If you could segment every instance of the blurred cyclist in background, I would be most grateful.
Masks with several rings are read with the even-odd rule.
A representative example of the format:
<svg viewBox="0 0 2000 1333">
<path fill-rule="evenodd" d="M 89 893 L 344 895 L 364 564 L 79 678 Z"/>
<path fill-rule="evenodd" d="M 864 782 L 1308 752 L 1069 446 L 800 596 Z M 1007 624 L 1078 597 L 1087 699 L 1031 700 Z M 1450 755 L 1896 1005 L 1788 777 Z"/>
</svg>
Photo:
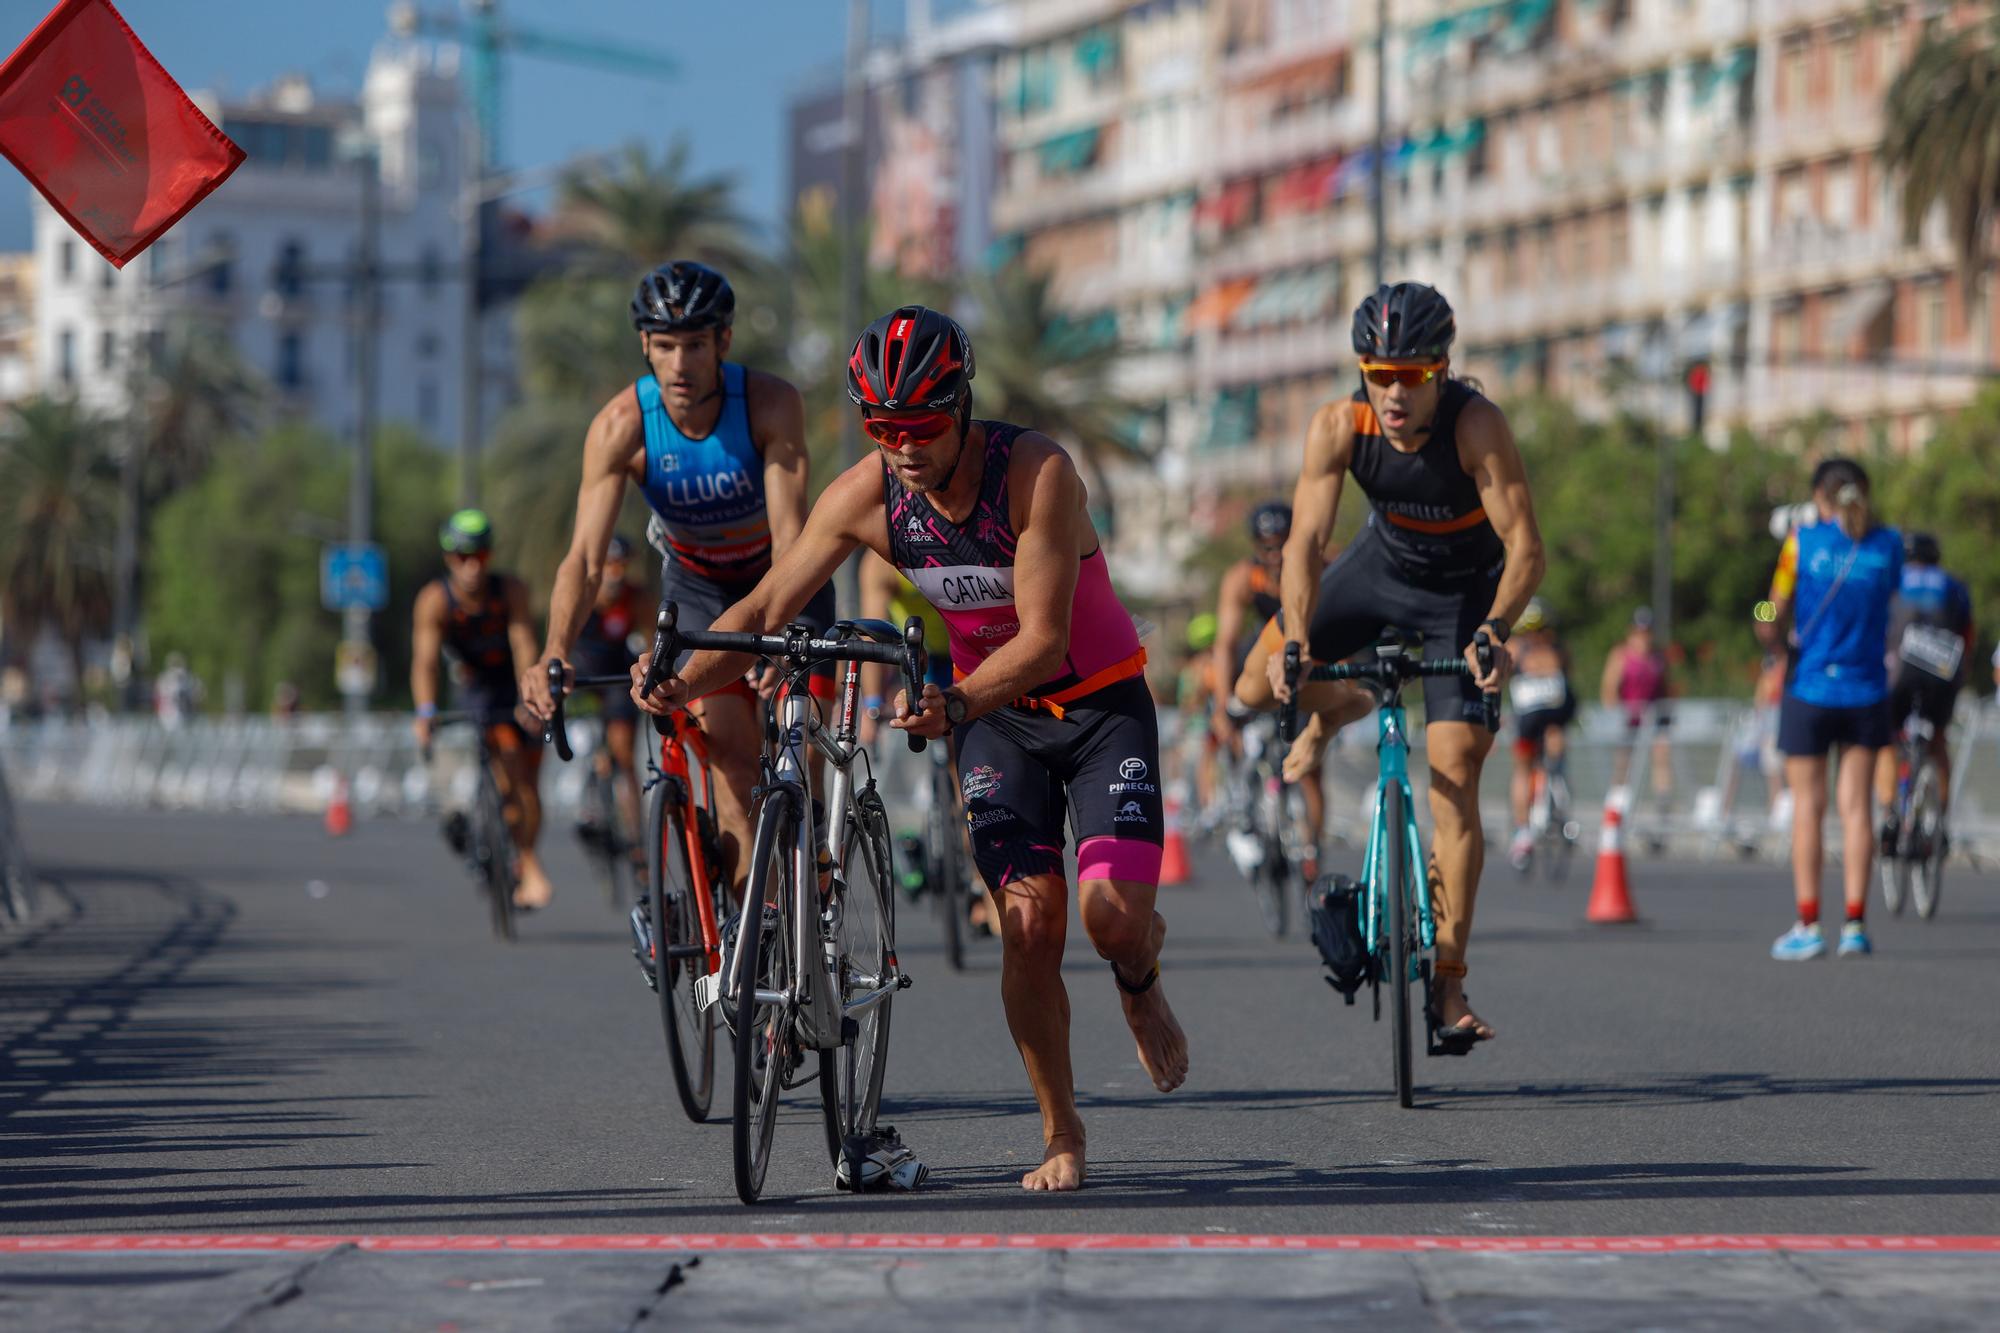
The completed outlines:
<svg viewBox="0 0 2000 1333">
<path fill-rule="evenodd" d="M 1941 568 L 1941 545 L 1935 534 L 1915 532 L 1908 537 L 1901 581 L 1891 608 L 1888 643 L 1892 655 L 1889 720 L 1899 744 L 1904 723 L 1914 709 L 1932 726 L 1931 755 L 1936 766 L 1941 809 L 1950 809 L 1951 769 L 1947 732 L 1959 692 L 1967 677 L 1975 636 L 1973 609 L 1968 586 Z M 1886 809 L 1880 835 L 1883 855 L 1893 857 L 1900 835 L 1897 819 L 1898 748 L 1895 743 L 1883 749 L 1877 762 L 1876 793 Z"/>
<path fill-rule="evenodd" d="M 608 544 L 605 563 L 591 611 L 572 649 L 572 662 L 579 675 L 625 674 L 650 636 L 655 611 L 641 588 L 629 579 L 631 544 L 623 535 L 614 535 Z M 639 781 L 635 763 L 635 725 L 639 713 L 626 692 L 617 690 L 600 693 L 605 745 L 592 759 L 602 773 L 607 770 L 616 776 L 620 819 L 628 835 L 640 829 Z M 635 859 L 643 862 L 643 848 L 634 847 Z"/>
<path fill-rule="evenodd" d="M 525 584 L 518 577 L 490 570 L 493 530 L 485 513 L 467 508 L 447 518 L 438 535 L 448 572 L 419 590 L 413 609 L 411 688 L 416 714 L 412 729 L 421 747 L 430 745 L 438 711 L 437 674 L 442 652 L 448 651 L 458 664 L 459 702 L 482 730 L 520 862 L 515 906 L 528 909 L 546 906 L 554 891 L 536 851 L 541 820 L 538 784 L 542 753 L 539 728 L 522 725 L 516 679 L 536 658 L 536 635 Z"/>
</svg>

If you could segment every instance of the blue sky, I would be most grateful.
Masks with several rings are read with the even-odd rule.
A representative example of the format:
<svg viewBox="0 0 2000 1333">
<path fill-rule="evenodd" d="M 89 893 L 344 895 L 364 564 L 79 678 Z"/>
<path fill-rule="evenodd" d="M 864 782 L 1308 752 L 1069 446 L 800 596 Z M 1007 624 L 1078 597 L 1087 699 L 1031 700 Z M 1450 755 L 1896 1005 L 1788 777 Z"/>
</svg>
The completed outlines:
<svg viewBox="0 0 2000 1333">
<path fill-rule="evenodd" d="M 740 205 L 754 220 L 775 222 L 785 175 L 784 106 L 794 91 L 838 62 L 844 42 L 846 5 L 840 0 L 743 0 L 726 4 L 671 0 L 500 0 L 503 18 L 521 27 L 671 53 L 681 73 L 674 82 L 658 82 L 521 55 L 507 62 L 506 165 L 526 169 L 638 137 L 658 145 L 679 131 L 692 136 L 696 169 L 738 176 Z M 213 88 L 228 96 L 247 94 L 285 72 L 304 71 L 323 90 L 348 93 L 357 88 L 372 46 L 386 31 L 387 0 L 115 0 L 134 30 L 185 88 Z M 24 250 L 30 242 L 28 186 L 0 159 L 0 250 Z M 9 53 L 39 22 L 56 0 L 0 0 L 0 53 Z M 461 0 L 423 0 L 425 10 L 458 9 Z M 874 0 L 876 12 L 900 9 L 888 0 Z"/>
</svg>

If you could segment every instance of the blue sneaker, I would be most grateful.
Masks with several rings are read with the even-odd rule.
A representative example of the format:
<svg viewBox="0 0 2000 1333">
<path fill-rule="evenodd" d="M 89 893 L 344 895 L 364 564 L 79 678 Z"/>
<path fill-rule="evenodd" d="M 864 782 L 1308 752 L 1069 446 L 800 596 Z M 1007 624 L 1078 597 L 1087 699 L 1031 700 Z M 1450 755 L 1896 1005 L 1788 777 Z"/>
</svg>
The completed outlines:
<svg viewBox="0 0 2000 1333">
<path fill-rule="evenodd" d="M 1819 958 L 1825 954 L 1825 945 L 1820 928 L 1816 923 L 1810 926 L 1796 922 L 1793 927 L 1775 941 L 1771 948 L 1771 957 L 1781 961 L 1801 961 Z"/>
<path fill-rule="evenodd" d="M 1838 956 L 1866 956 L 1872 954 L 1872 944 L 1862 921 L 1848 921 L 1843 925 L 1837 949 Z"/>
</svg>

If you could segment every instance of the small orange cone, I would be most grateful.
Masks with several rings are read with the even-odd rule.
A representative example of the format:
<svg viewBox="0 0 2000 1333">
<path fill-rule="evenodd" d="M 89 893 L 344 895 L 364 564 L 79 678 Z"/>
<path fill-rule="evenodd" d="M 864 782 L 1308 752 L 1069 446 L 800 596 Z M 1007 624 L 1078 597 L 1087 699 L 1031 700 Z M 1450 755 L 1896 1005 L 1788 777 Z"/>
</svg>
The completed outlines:
<svg viewBox="0 0 2000 1333">
<path fill-rule="evenodd" d="M 1191 866 L 1181 828 L 1180 806 L 1177 800 L 1170 798 L 1165 803 L 1165 832 L 1159 881 L 1162 887 L 1171 887 L 1186 883 L 1191 878 Z"/>
<path fill-rule="evenodd" d="M 352 815 L 347 777 L 340 775 L 336 777 L 333 792 L 326 810 L 324 822 L 327 835 L 334 837 L 346 836 L 352 829 Z"/>
<path fill-rule="evenodd" d="M 1625 856 L 1622 848 L 1621 827 L 1627 792 L 1620 787 L 1607 795 L 1595 877 L 1587 910 L 1587 921 L 1600 924 L 1634 924 L 1638 919 L 1631 897 Z"/>
</svg>

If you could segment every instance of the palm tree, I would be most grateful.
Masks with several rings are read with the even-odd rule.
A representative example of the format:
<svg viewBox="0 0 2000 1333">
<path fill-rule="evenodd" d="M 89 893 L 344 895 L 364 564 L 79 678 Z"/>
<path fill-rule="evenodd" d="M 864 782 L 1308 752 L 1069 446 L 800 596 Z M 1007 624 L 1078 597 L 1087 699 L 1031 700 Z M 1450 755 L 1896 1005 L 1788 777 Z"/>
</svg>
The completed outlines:
<svg viewBox="0 0 2000 1333">
<path fill-rule="evenodd" d="M 1138 427 L 1145 409 L 1119 395 L 1111 381 L 1121 350 L 1113 329 L 1076 322 L 1057 310 L 1049 300 L 1050 276 L 1032 274 L 1017 263 L 975 282 L 971 293 L 977 316 L 972 332 L 976 353 L 975 408 L 983 416 L 1003 418 L 1045 433 L 1072 451 L 1088 484 L 1093 507 L 1103 512 L 1109 526 L 1116 516 L 1109 471 L 1116 465 L 1150 465 L 1152 455 L 1142 442 Z"/>
<path fill-rule="evenodd" d="M 71 400 L 42 397 L 14 403 L 0 429 L 0 607 L 15 653 L 24 653 L 45 629 L 55 631 L 68 649 L 79 690 L 83 675 L 83 643 L 107 628 L 111 607 L 117 504 L 116 471 L 107 449 L 107 427 Z"/>
<path fill-rule="evenodd" d="M 146 369 L 141 387 L 146 399 L 146 491 L 149 505 L 195 481 L 204 471 L 223 440 L 253 433 L 267 400 L 265 384 L 238 356 L 233 345 L 220 332 L 188 321 L 165 331 L 159 356 Z"/>
<path fill-rule="evenodd" d="M 1989 323 L 1983 316 L 1986 299 L 1985 278 L 1996 215 L 2000 213 L 2000 9 L 1986 23 L 1948 30 L 1935 21 L 1928 25 L 1918 47 L 1887 93 L 1882 159 L 1902 181 L 1902 218 L 1907 239 L 1914 242 L 1933 207 L 1943 206 L 1961 284 L 1981 335 L 1982 359 L 1989 350 Z"/>
<path fill-rule="evenodd" d="M 669 145 L 657 162 L 642 144 L 631 143 L 614 163 L 599 161 L 568 171 L 560 186 L 559 222 L 582 237 L 596 253 L 592 268 L 624 277 L 674 258 L 698 258 L 728 269 L 748 267 L 756 258 L 745 240 L 747 225 L 734 202 L 735 180 L 725 175 L 691 176 L 689 142 L 682 136 Z"/>
</svg>

